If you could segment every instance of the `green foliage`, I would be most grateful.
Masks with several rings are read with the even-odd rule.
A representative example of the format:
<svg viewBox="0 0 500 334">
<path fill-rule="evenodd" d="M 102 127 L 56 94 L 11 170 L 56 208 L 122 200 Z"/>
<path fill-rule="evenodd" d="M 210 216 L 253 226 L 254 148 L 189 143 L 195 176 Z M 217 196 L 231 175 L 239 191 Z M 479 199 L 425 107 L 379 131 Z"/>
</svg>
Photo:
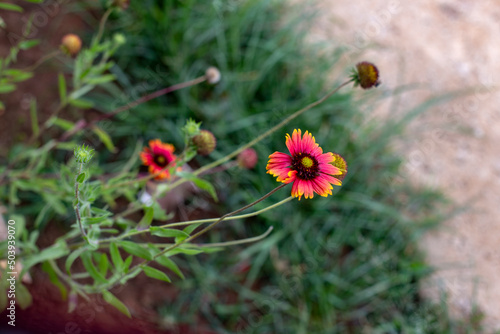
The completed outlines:
<svg viewBox="0 0 500 334">
<path fill-rule="evenodd" d="M 444 201 L 439 193 L 415 188 L 399 174 L 402 162 L 389 147 L 395 135 L 400 135 L 409 121 L 433 105 L 454 97 L 440 96 L 384 123 L 368 122 L 357 104 L 376 104 L 377 93 L 372 100 L 356 100 L 346 88 L 254 146 L 261 160 L 253 171 L 234 168 L 234 161 L 201 175 L 196 168 L 224 157 L 339 84 L 326 81 L 325 74 L 340 61 L 341 51 L 325 51 L 304 43 L 308 12 L 293 15 L 282 8 L 284 1 L 189 1 L 147 0 L 131 3 L 130 11 L 106 12 L 90 44 L 72 60 L 66 59 L 67 68 L 57 70 L 59 103 L 47 121 L 39 126 L 36 100 L 31 101 L 32 138 L 28 143 L 12 147 L 6 168 L 0 169 L 0 198 L 21 228 L 16 242 L 25 272 L 39 263 L 65 299 L 70 289 L 69 310 L 75 309 L 75 295 L 102 294 L 105 301 L 130 317 L 129 309 L 108 290 L 141 274 L 170 283 L 165 268 L 179 276 L 180 297 L 159 311 L 184 323 L 201 314 L 219 332 L 326 333 L 435 333 L 452 332 L 454 325 L 443 305 L 433 305 L 419 298 L 419 282 L 431 272 L 415 246 L 419 236 L 442 218 L 436 207 Z M 195 198 L 182 199 L 193 211 L 208 207 L 225 213 L 249 203 L 276 187 L 276 181 L 264 171 L 269 153 L 285 150 L 284 136 L 295 128 L 310 130 L 326 151 L 335 151 L 345 156 L 349 169 L 343 188 L 332 197 L 290 202 L 269 212 L 263 202 L 255 207 L 264 211 L 257 217 L 229 225 L 194 245 L 191 241 L 205 223 L 217 224 L 218 218 L 158 225 L 174 217 L 161 206 L 159 199 L 178 190 L 177 186 L 190 180 L 200 191 Z M 139 175 L 139 153 L 143 142 L 156 137 L 181 149 L 175 167 L 167 167 L 177 180 L 158 184 L 155 191 L 148 193 L 146 185 L 153 177 Z M 20 40 L 0 63 L 0 93 L 16 90 L 16 83 L 34 76 L 32 71 L 11 68 L 19 52 L 35 46 L 39 41 Z M 202 77 L 209 66 L 218 66 L 223 77 L 217 86 L 203 82 L 151 100 L 148 94 Z M 200 130 L 200 122 L 217 137 L 217 149 L 208 157 L 197 157 L 191 140 Z M 66 233 L 44 250 L 36 244 L 48 221 L 65 224 Z M 249 247 L 237 246 L 259 238 L 237 240 L 249 235 L 262 235 L 268 238 Z M 20 287 L 20 306 L 27 306 L 32 301 L 28 291 Z M 89 121 L 84 111 L 91 108 L 100 114 L 95 121 Z M 102 30 L 108 14 L 113 18 L 111 32 Z M 94 157 L 90 146 L 75 144 L 88 139 L 99 154 Z M 233 244 L 231 256 L 222 253 L 210 254 Z M 61 116 L 64 109 L 73 110 L 73 117 Z M 193 171 L 176 171 L 189 163 Z M 73 151 L 74 157 L 65 160 L 65 154 Z M 64 261 L 64 272 L 58 267 Z M 1 254 L 5 258 L 4 241 Z"/>
</svg>

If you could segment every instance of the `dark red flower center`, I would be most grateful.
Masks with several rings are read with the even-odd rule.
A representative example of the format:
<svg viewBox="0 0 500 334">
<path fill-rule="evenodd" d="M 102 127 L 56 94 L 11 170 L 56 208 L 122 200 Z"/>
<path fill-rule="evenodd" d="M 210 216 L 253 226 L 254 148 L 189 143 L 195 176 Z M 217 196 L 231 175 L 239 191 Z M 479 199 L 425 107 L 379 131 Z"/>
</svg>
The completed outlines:
<svg viewBox="0 0 500 334">
<path fill-rule="evenodd" d="M 168 165 L 170 161 L 165 156 L 160 154 L 156 154 L 155 156 L 154 154 L 153 160 L 156 165 L 163 168 L 167 166 Z"/>
<path fill-rule="evenodd" d="M 316 178 L 319 174 L 318 161 L 312 156 L 306 153 L 299 153 L 292 157 L 291 169 L 297 171 L 297 177 L 303 180 L 310 180 Z"/>
</svg>

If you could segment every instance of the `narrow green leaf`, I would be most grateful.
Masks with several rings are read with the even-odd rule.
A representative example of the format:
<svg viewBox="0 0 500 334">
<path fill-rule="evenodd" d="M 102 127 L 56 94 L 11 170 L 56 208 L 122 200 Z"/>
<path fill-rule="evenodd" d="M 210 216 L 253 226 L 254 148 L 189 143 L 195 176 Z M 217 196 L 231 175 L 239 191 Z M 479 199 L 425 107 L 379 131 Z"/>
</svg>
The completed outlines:
<svg viewBox="0 0 500 334">
<path fill-rule="evenodd" d="M 178 172 L 178 175 L 183 178 L 187 179 L 192 182 L 199 188 L 206 191 L 212 196 L 215 201 L 218 201 L 218 198 L 215 189 L 211 183 L 205 180 L 201 179 L 194 175 L 190 173 L 180 171 L 182 172 Z"/>
<path fill-rule="evenodd" d="M 71 274 L 70 270 L 73 263 L 80 255 L 86 251 L 87 251 L 87 248 L 85 247 L 81 247 L 72 252 L 67 258 L 65 264 L 65 268 L 68 275 L 72 275 Z"/>
<path fill-rule="evenodd" d="M 33 254 L 24 261 L 24 266 L 21 274 L 21 278 L 25 272 L 30 268 L 35 265 L 41 262 L 49 260 L 54 260 L 66 255 L 70 252 L 67 246 L 62 240 L 52 246 L 43 250 L 37 254 Z"/>
<path fill-rule="evenodd" d="M 186 238 L 190 235 L 181 230 L 163 228 L 154 226 L 149 228 L 151 229 L 150 230 L 151 234 L 156 236 L 163 237 L 182 237 Z"/>
<path fill-rule="evenodd" d="M 6 3 L 0 2 L 0 9 L 3 9 L 12 11 L 23 12 L 23 8 L 17 5 L 12 4 L 10 3 Z"/>
<path fill-rule="evenodd" d="M 197 223 L 199 224 L 195 224 L 189 225 L 185 228 L 182 230 L 186 233 L 190 235 L 195 229 L 201 225 L 201 223 Z"/>
<path fill-rule="evenodd" d="M 62 284 L 58 277 L 56 273 L 48 261 L 45 261 L 42 265 L 42 270 L 43 270 L 47 273 L 52 284 L 53 284 L 59 288 L 61 295 L 62 299 L 66 301 L 67 295 L 67 291 L 66 287 Z"/>
<path fill-rule="evenodd" d="M 187 248 L 178 247 L 166 253 L 167 256 L 171 256 L 180 253 L 188 255 L 194 255 L 199 254 L 204 252 L 205 251 L 201 249 L 197 249 Z"/>
<path fill-rule="evenodd" d="M 105 277 L 100 274 L 100 273 L 95 266 L 92 260 L 91 253 L 92 252 L 84 252 L 81 256 L 82 261 L 84 266 L 87 271 L 96 282 L 102 283 L 106 283 L 107 281 Z"/>
<path fill-rule="evenodd" d="M 145 212 L 143 217 L 139 223 L 137 227 L 138 232 L 139 231 L 147 229 L 151 224 L 153 220 L 154 214 L 154 209 L 151 205 L 150 207 L 145 206 L 144 208 L 144 212 Z"/>
<path fill-rule="evenodd" d="M 116 151 L 116 147 L 115 147 L 109 134 L 100 128 L 96 126 L 93 126 L 92 129 L 94 133 L 98 136 L 101 141 L 111 153 Z"/>
<path fill-rule="evenodd" d="M 184 275 L 182 273 L 176 263 L 171 260 L 168 256 L 164 255 L 161 256 L 155 259 L 156 262 L 161 265 L 171 270 L 176 274 L 183 279 L 185 279 Z"/>
<path fill-rule="evenodd" d="M 126 306 L 110 292 L 106 290 L 102 292 L 103 297 L 106 302 L 113 306 L 128 317 L 131 318 L 131 316 L 130 312 Z"/>
<path fill-rule="evenodd" d="M 81 109 L 89 109 L 93 107 L 94 106 L 93 102 L 87 100 L 81 99 L 70 99 L 69 102 L 69 104 Z"/>
<path fill-rule="evenodd" d="M 76 181 L 79 183 L 83 183 L 85 179 L 86 174 L 83 172 L 80 174 L 79 174 Z"/>
<path fill-rule="evenodd" d="M 65 104 L 66 102 L 67 96 L 67 92 L 66 81 L 64 75 L 61 73 L 59 73 L 58 80 L 59 92 L 61 103 L 61 104 Z"/>
<path fill-rule="evenodd" d="M 29 40 L 20 42 L 19 45 L 18 45 L 21 50 L 27 50 L 39 44 L 40 42 L 40 40 L 34 39 L 33 40 Z"/>
<path fill-rule="evenodd" d="M 133 258 L 133 256 L 131 255 L 127 257 L 124 262 L 123 267 L 123 272 L 127 273 L 132 262 Z"/>
<path fill-rule="evenodd" d="M 32 297 L 29 291 L 23 284 L 17 283 L 16 284 L 16 301 L 22 309 L 25 309 L 29 307 L 32 303 Z"/>
<path fill-rule="evenodd" d="M 34 73 L 30 72 L 26 72 L 22 70 L 16 69 L 8 69 L 4 71 L 5 75 L 10 77 L 10 81 L 15 82 L 21 82 L 26 80 L 32 77 Z"/>
<path fill-rule="evenodd" d="M 58 126 L 59 127 L 66 131 L 71 129 L 74 127 L 75 123 L 62 119 L 56 117 L 49 120 L 49 124 Z"/>
<path fill-rule="evenodd" d="M 112 74 L 106 74 L 108 75 L 98 76 L 100 77 L 87 78 L 85 81 L 86 83 L 94 85 L 97 85 L 105 83 L 112 81 L 113 81 L 117 78 Z"/>
<path fill-rule="evenodd" d="M 69 96 L 70 102 L 72 101 L 70 100 L 77 100 L 81 97 L 88 93 L 90 91 L 96 86 L 93 85 L 86 85 L 77 90 L 72 92 Z"/>
<path fill-rule="evenodd" d="M 106 277 L 109 266 L 109 261 L 106 254 L 104 253 L 102 253 L 99 260 L 98 265 L 98 267 L 99 271 L 102 276 Z"/>
<path fill-rule="evenodd" d="M 171 281 L 169 277 L 163 272 L 159 270 L 148 266 L 145 266 L 142 268 L 145 274 L 149 277 L 160 280 L 165 281 L 170 283 Z"/>
<path fill-rule="evenodd" d="M 109 246 L 111 259 L 117 271 L 119 272 L 123 271 L 123 269 L 124 263 L 119 251 L 118 247 L 117 247 L 116 243 L 112 242 Z"/>
<path fill-rule="evenodd" d="M 119 241 L 118 244 L 120 246 L 128 253 L 147 260 L 152 260 L 152 256 L 150 252 L 146 249 L 139 245 L 133 242 L 127 241 Z"/>
<path fill-rule="evenodd" d="M 0 85 L 0 94 L 7 93 L 9 93 L 15 90 L 16 88 L 16 86 L 12 84 L 8 84 L 5 83 L 1 84 Z"/>
</svg>

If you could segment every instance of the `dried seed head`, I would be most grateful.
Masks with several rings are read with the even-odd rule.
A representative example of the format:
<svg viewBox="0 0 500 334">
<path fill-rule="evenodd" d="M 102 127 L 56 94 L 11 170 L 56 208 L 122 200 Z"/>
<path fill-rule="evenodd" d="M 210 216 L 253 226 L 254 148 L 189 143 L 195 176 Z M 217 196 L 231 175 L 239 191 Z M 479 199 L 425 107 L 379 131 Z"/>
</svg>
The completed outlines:
<svg viewBox="0 0 500 334">
<path fill-rule="evenodd" d="M 356 86 L 360 86 L 364 89 L 369 89 L 373 87 L 377 87 L 380 83 L 379 78 L 379 72 L 377 68 L 374 64 L 364 61 L 357 64 L 355 69 L 351 77 L 354 81 Z"/>
<path fill-rule="evenodd" d="M 207 69 L 205 73 L 206 80 L 211 84 L 215 84 L 219 82 L 221 78 L 221 74 L 219 70 L 215 67 L 212 66 L 208 68 Z"/>
</svg>

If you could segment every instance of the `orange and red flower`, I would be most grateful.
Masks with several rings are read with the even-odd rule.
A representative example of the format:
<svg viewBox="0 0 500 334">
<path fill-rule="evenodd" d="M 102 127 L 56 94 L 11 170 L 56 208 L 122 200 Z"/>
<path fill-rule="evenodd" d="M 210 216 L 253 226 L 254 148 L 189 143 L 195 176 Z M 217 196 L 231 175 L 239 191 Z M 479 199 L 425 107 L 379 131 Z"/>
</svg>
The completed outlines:
<svg viewBox="0 0 500 334">
<path fill-rule="evenodd" d="M 293 183 L 291 196 L 301 198 L 303 194 L 307 198 L 313 198 L 314 192 L 321 196 L 325 197 L 332 194 L 332 184 L 340 186 L 342 182 L 333 176 L 342 175 L 343 171 L 332 164 L 336 159 L 332 152 L 324 153 L 321 147 L 315 142 L 315 139 L 307 130 L 303 136 L 301 130 L 295 129 L 291 137 L 288 133 L 286 136 L 286 145 L 291 155 L 279 152 L 276 152 L 270 155 L 268 164 L 266 168 L 268 173 L 276 177 L 278 182 L 289 183 Z"/>
<path fill-rule="evenodd" d="M 160 139 L 149 140 L 149 147 L 145 147 L 141 153 L 140 152 L 140 157 L 144 165 L 148 166 L 150 174 L 155 174 L 160 173 L 154 178 L 158 180 L 167 179 L 171 177 L 169 170 L 167 167 L 171 167 L 175 166 L 176 157 L 173 153 L 175 149 L 173 145 L 166 143 L 162 143 Z"/>
</svg>

